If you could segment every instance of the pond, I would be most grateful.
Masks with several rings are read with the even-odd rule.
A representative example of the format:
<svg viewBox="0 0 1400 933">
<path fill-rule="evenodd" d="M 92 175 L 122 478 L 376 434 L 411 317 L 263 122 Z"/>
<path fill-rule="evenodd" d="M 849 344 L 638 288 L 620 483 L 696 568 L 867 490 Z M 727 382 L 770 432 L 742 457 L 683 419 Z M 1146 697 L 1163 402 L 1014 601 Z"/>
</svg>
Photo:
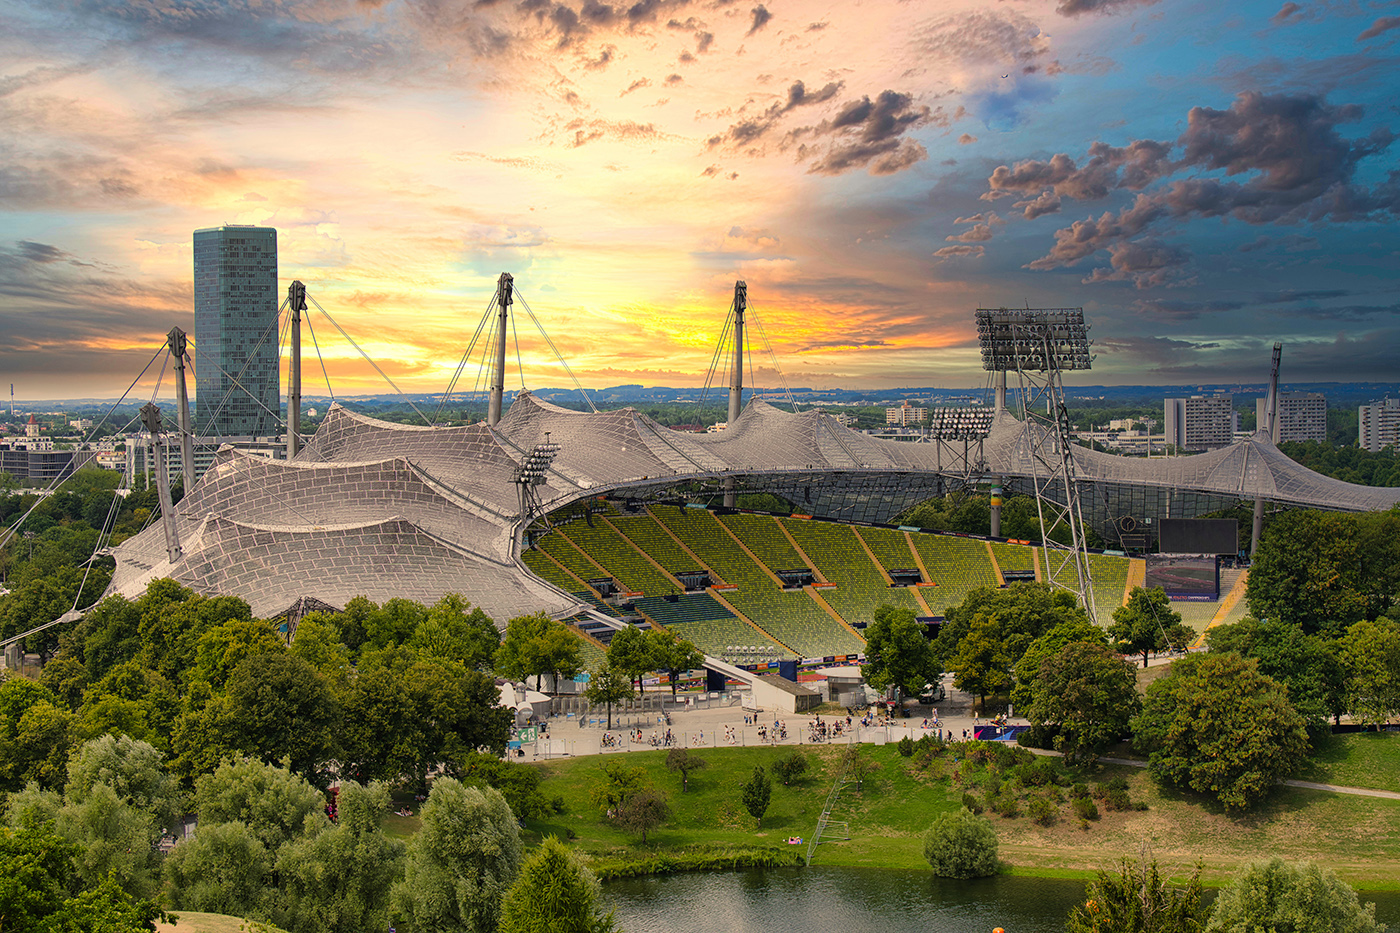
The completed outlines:
<svg viewBox="0 0 1400 933">
<path fill-rule="evenodd" d="M 834 930 L 840 933 L 988 933 L 999 926 L 1009 933 L 1062 933 L 1066 912 L 1083 896 L 1084 881 L 1005 876 L 964 881 L 933 878 L 928 872 L 812 866 L 801 868 L 686 874 L 622 880 L 607 884 L 604 891 L 616 908 L 619 926 L 626 933 L 767 933 L 776 929 L 815 933 Z M 1377 902 L 1377 917 L 1395 928 L 1400 922 L 1400 894 L 1393 892 L 1363 892 L 1363 900 Z"/>
</svg>

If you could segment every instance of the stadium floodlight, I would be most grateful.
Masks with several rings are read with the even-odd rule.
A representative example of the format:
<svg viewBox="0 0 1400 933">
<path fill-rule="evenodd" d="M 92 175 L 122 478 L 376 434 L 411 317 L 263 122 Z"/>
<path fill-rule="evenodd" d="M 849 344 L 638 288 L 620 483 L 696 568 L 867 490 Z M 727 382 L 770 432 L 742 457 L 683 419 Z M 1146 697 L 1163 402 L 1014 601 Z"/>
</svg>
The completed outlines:
<svg viewBox="0 0 1400 933">
<path fill-rule="evenodd" d="M 1086 370 L 1091 368 L 1092 358 L 1089 351 L 1088 328 L 1084 321 L 1082 308 L 1026 309 L 977 309 L 976 320 L 984 370 L 1004 372 Z"/>
<path fill-rule="evenodd" d="M 531 516 L 540 511 L 540 504 L 534 488 L 547 483 L 550 466 L 560 450 L 560 446 L 549 441 L 551 432 L 545 432 L 545 441 L 534 446 L 515 470 L 513 481 L 518 487 L 522 523 L 522 527 L 529 524 Z"/>
<path fill-rule="evenodd" d="M 1092 620 L 1096 620 L 1096 611 L 1072 448 L 1071 433 L 1061 372 L 1091 369 L 1088 334 L 1082 308 L 1014 309 L 977 309 L 976 318 L 984 370 L 1017 374 L 1019 382 L 1022 423 L 1044 545 L 1045 579 L 1052 584 L 1075 592 Z M 1058 545 L 1052 537 L 1061 528 L 1069 529 L 1069 546 Z"/>
<path fill-rule="evenodd" d="M 988 436 L 996 412 L 987 408 L 935 408 L 930 411 L 930 437 L 935 440 L 981 440 Z"/>
</svg>

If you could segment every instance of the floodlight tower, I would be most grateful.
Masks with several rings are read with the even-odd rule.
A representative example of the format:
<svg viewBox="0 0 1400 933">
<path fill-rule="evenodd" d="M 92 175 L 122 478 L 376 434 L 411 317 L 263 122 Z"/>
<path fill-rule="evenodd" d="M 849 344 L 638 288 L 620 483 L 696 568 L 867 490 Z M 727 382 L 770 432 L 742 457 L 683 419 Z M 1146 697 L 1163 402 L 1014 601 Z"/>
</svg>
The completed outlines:
<svg viewBox="0 0 1400 933">
<path fill-rule="evenodd" d="M 977 309 L 976 314 L 984 370 L 1017 374 L 1025 449 L 1030 463 L 1043 539 L 1045 582 L 1077 593 L 1091 620 L 1097 620 L 1091 576 L 1087 558 L 1079 490 L 1070 448 L 1070 430 L 1061 375 L 1064 370 L 1089 370 L 1092 364 L 1082 308 L 1008 310 L 1004 309 Z M 1070 530 L 1070 546 L 1055 544 L 1050 534 L 1062 526 Z"/>
<path fill-rule="evenodd" d="M 549 440 L 551 432 L 545 432 L 544 442 L 534 446 L 516 469 L 513 482 L 517 485 L 519 495 L 521 526 L 522 532 L 526 529 L 534 515 L 542 511 L 536 487 L 547 483 L 549 469 L 560 448 Z"/>
<path fill-rule="evenodd" d="M 747 305 L 747 289 L 745 281 L 740 280 L 735 283 L 734 296 L 730 311 L 733 324 L 734 342 L 733 346 L 732 373 L 728 409 L 728 426 L 734 426 L 742 412 L 745 313 Z M 724 490 L 723 503 L 725 507 L 734 507 L 736 503 L 735 482 L 734 477 L 726 477 L 724 481 Z"/>
</svg>

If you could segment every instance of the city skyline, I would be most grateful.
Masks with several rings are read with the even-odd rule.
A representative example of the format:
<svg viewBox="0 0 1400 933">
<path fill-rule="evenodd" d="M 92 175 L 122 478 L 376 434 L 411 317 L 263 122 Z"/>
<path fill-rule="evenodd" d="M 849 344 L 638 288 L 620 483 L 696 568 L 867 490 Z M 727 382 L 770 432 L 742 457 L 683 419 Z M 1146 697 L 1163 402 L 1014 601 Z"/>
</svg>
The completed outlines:
<svg viewBox="0 0 1400 933">
<path fill-rule="evenodd" d="M 977 306 L 1083 306 L 1096 344 L 1093 384 L 1259 383 L 1267 378 L 1269 344 L 1284 341 L 1284 383 L 1393 380 L 1398 253 L 1385 227 L 1400 210 L 1390 93 L 1400 21 L 1379 4 L 1181 3 L 1134 0 L 921 4 L 543 3 L 92 3 L 73 8 L 0 0 L 0 110 L 8 129 L 0 187 L 1 376 L 27 398 L 119 395 L 174 325 L 194 331 L 191 234 L 196 228 L 245 223 L 278 228 L 281 290 L 296 277 L 406 391 L 443 390 L 503 271 L 508 271 L 585 386 L 702 383 L 738 278 L 791 385 L 975 386 L 983 382 L 972 313 Z M 354 351 L 316 321 L 337 393 L 379 392 L 384 386 Z M 527 387 L 569 384 L 522 318 Z"/>
</svg>

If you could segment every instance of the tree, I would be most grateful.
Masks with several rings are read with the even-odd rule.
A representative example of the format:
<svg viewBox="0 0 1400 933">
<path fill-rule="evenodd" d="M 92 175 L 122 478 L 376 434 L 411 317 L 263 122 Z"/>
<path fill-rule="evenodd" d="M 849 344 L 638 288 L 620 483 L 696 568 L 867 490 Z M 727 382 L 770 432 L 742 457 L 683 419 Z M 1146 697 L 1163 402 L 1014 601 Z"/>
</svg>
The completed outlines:
<svg viewBox="0 0 1400 933">
<path fill-rule="evenodd" d="M 1010 667 L 1013 660 L 1007 650 L 1007 643 L 998 636 L 996 618 L 980 615 L 968 633 L 959 643 L 956 652 L 948 665 L 955 673 L 954 683 L 958 688 L 978 695 L 982 710 L 986 710 L 986 696 L 1007 690 L 1011 683 Z"/>
<path fill-rule="evenodd" d="M 579 640 L 563 625 L 552 620 L 542 612 L 510 619 L 504 638 L 495 654 L 495 670 L 504 677 L 523 680 L 530 676 L 536 676 L 536 690 L 540 689 L 542 675 L 549 674 L 556 679 L 560 676 L 573 677 L 581 668 Z"/>
<path fill-rule="evenodd" d="M 649 640 L 641 629 L 629 625 L 613 635 L 607 650 L 607 665 L 625 673 L 633 683 L 638 693 L 644 696 L 642 677 L 659 666 L 654 651 L 654 642 Z"/>
<path fill-rule="evenodd" d="M 666 768 L 671 771 L 678 771 L 682 774 L 683 788 L 683 793 L 688 792 L 688 777 L 690 772 L 702 769 L 708 765 L 706 760 L 684 748 L 675 747 L 669 750 L 666 759 Z"/>
<path fill-rule="evenodd" d="M 1384 617 L 1374 621 L 1362 620 L 1350 626 L 1340 641 L 1341 662 L 1346 676 L 1346 703 L 1353 716 L 1363 725 L 1378 725 L 1387 722 L 1400 708 L 1400 626 Z"/>
<path fill-rule="evenodd" d="M 611 817 L 619 806 L 632 796 L 645 788 L 645 770 L 640 767 L 627 766 L 622 758 L 609 758 L 604 761 L 601 771 L 605 779 L 603 783 L 594 787 L 590 795 L 590 800 L 603 816 Z"/>
<path fill-rule="evenodd" d="M 122 802 L 149 816 L 158 831 L 171 831 L 177 826 L 182 812 L 179 789 L 175 780 L 163 767 L 165 756 L 150 744 L 126 736 L 116 737 L 105 735 L 89 741 L 74 752 L 67 766 L 68 780 L 64 794 L 68 803 L 84 804 L 96 786 L 103 785 L 110 787 Z"/>
<path fill-rule="evenodd" d="M 1199 865 L 1185 886 L 1174 886 L 1162 877 L 1155 861 L 1141 862 L 1124 859 L 1117 872 L 1099 871 L 1095 880 L 1086 886 L 1085 901 L 1071 909 L 1066 922 L 1066 933 L 1200 933 L 1203 927 L 1201 904 L 1202 894 Z"/>
<path fill-rule="evenodd" d="M 283 767 L 268 764 L 256 759 L 246 758 L 239 761 L 226 761 L 212 773 L 201 776 L 196 782 L 195 805 L 201 827 L 232 822 L 242 823 L 269 853 L 274 853 L 286 843 L 303 835 L 314 835 L 328 827 L 324 811 L 327 798 L 303 777 Z"/>
<path fill-rule="evenodd" d="M 60 703 L 52 693 L 37 684 L 22 677 L 12 677 L 0 682 L 0 790 L 18 788 L 31 779 L 39 779 L 41 771 L 47 786 L 55 786 L 62 778 L 62 757 L 57 761 L 52 760 L 57 727 L 64 724 Z M 67 742 L 65 727 L 61 742 L 66 757 Z"/>
<path fill-rule="evenodd" d="M 271 904 L 271 893 L 266 889 L 274 864 L 274 858 L 251 828 L 239 821 L 202 824 L 196 834 L 179 842 L 166 858 L 164 865 L 166 884 L 165 891 L 174 909 L 246 916 L 251 913 L 266 914 Z"/>
<path fill-rule="evenodd" d="M 1127 732 L 1129 723 L 1140 707 L 1133 668 L 1122 656 L 1098 642 L 1069 642 L 1056 654 L 1044 659 L 1034 685 L 1030 707 L 1022 711 L 1031 722 L 1055 729 L 1055 747 L 1064 752 L 1069 763 L 1092 762 L 1103 749 L 1114 743 Z"/>
<path fill-rule="evenodd" d="M 757 820 L 757 825 L 761 827 L 761 820 L 769 805 L 771 797 L 771 781 L 761 766 L 755 766 L 752 776 L 741 788 L 741 798 L 746 811 Z"/>
<path fill-rule="evenodd" d="M 1353 514 L 1304 510 L 1287 511 L 1270 524 L 1251 563 L 1247 594 L 1250 613 L 1256 618 L 1298 625 L 1308 634 L 1323 633 L 1336 637 L 1356 622 L 1389 614 L 1400 591 L 1400 510 Z"/>
<path fill-rule="evenodd" d="M 1015 682 L 1011 690 L 1010 699 L 1015 708 L 1024 710 L 1031 705 L 1034 682 L 1039 675 L 1042 662 L 1047 658 L 1057 654 L 1066 645 L 1072 642 L 1093 642 L 1107 645 L 1107 636 L 1103 629 L 1089 621 L 1086 616 L 1077 616 L 1055 626 L 1034 640 L 1013 666 Z"/>
<path fill-rule="evenodd" d="M 1346 709 L 1346 676 L 1342 665 L 1338 642 L 1322 636 L 1305 634 L 1299 626 L 1281 621 L 1259 622 L 1251 616 L 1236 623 L 1210 629 L 1207 634 L 1207 644 L 1212 652 L 1223 653 L 1233 651 L 1258 661 L 1260 673 L 1272 678 L 1287 688 L 1290 703 L 1306 722 L 1310 732 L 1319 733 L 1327 731 L 1329 717 L 1338 718 Z"/>
<path fill-rule="evenodd" d="M 498 926 L 502 900 L 519 873 L 523 858 L 518 824 L 501 794 L 493 789 L 467 788 L 452 778 L 438 778 L 421 812 L 422 828 L 409 842 L 404 877 L 393 889 L 394 908 L 405 916 L 416 931 L 459 930 L 471 933 L 494 933 Z"/>
<path fill-rule="evenodd" d="M 640 833 L 644 845 L 648 832 L 666 822 L 670 817 L 671 813 L 668 802 L 661 793 L 650 787 L 646 787 L 628 796 L 614 809 L 612 821 L 626 832 Z"/>
<path fill-rule="evenodd" d="M 924 854 L 935 876 L 964 879 L 994 875 L 998 869 L 998 840 L 989 820 L 964 809 L 942 813 L 936 818 L 924 835 Z"/>
<path fill-rule="evenodd" d="M 337 800 L 337 824 L 323 833 L 302 836 L 282 848 L 275 866 L 282 879 L 280 904 L 275 914 L 281 925 L 298 933 L 355 933 L 389 928 L 391 887 L 402 868 L 404 845 L 383 835 L 379 822 L 390 806 L 389 785 L 378 783 L 365 787 L 350 780 L 341 784 Z"/>
<path fill-rule="evenodd" d="M 0 827 L 0 914 L 6 931 L 14 930 L 20 933 L 39 933 L 42 919 L 57 911 L 63 902 L 73 871 L 74 846 L 55 833 L 52 826 L 36 822 L 28 822 L 18 827 Z"/>
<path fill-rule="evenodd" d="M 59 909 L 46 920 L 45 933 L 146 933 L 154 928 L 155 921 L 170 919 L 153 901 L 132 898 L 110 875 L 95 887 L 65 900 Z"/>
<path fill-rule="evenodd" d="M 661 629 L 646 632 L 646 636 L 657 670 L 667 671 L 673 697 L 677 694 L 678 674 L 703 667 L 704 656 L 694 644 L 682 638 L 677 638 L 669 631 Z"/>
<path fill-rule="evenodd" d="M 426 617 L 413 633 L 407 644 L 424 655 L 459 662 L 469 670 L 488 669 L 501 642 L 500 632 L 489 616 L 479 607 L 475 608 L 459 594 L 452 593 L 445 596 L 428 609 Z"/>
<path fill-rule="evenodd" d="M 1243 867 L 1229 884 L 1220 890 L 1206 930 L 1212 933 L 1251 933 L 1258 930 L 1287 930 L 1291 933 L 1375 933 L 1386 928 L 1375 921 L 1375 904 L 1361 904 L 1355 891 L 1332 872 L 1311 863 L 1290 864 L 1276 857 L 1266 861 L 1254 862 Z"/>
<path fill-rule="evenodd" d="M 940 660 L 912 611 L 883 605 L 875 611 L 873 620 L 866 630 L 868 664 L 862 665 L 862 675 L 871 686 L 880 691 L 889 686 L 897 686 L 907 695 L 917 695 L 927 683 L 937 683 L 942 673 Z"/>
<path fill-rule="evenodd" d="M 1000 645 L 1005 655 L 1013 661 L 1021 657 L 1033 641 L 1052 629 L 1077 619 L 1088 623 L 1087 615 L 1074 594 L 1064 590 L 1053 589 L 1045 583 L 1017 583 L 1003 588 L 983 587 L 972 590 L 959 605 L 947 608 L 945 621 L 934 644 L 937 654 L 947 663 L 956 653 L 963 639 L 969 634 L 976 623 L 981 622 L 985 635 Z"/>
<path fill-rule="evenodd" d="M 1168 646 L 1185 647 L 1195 635 L 1182 623 L 1180 614 L 1172 610 L 1164 589 L 1158 586 L 1148 590 L 1134 586 L 1127 604 L 1114 610 L 1112 614 L 1114 621 L 1109 628 L 1109 635 L 1116 640 L 1125 652 L 1141 653 L 1144 669 L 1148 665 L 1149 652 L 1164 650 Z"/>
<path fill-rule="evenodd" d="M 1286 691 L 1274 681 L 1258 673 L 1256 662 L 1231 653 L 1191 656 L 1173 662 L 1170 673 L 1149 686 L 1142 711 L 1131 721 L 1135 747 L 1149 754 L 1149 771 L 1160 781 L 1216 797 L 1229 810 L 1246 809 L 1265 797 L 1275 782 L 1295 770 L 1310 748 L 1302 719 L 1289 705 Z"/>
<path fill-rule="evenodd" d="M 501 911 L 499 933 L 611 933 L 616 929 L 612 913 L 601 914 L 599 885 L 582 860 L 553 835 L 545 837 L 541 844 L 523 864 L 519 876 L 507 893 Z"/>
<path fill-rule="evenodd" d="M 602 669 L 594 673 L 585 691 L 585 696 L 590 704 L 605 704 L 607 709 L 607 728 L 612 729 L 611 715 L 613 703 L 634 697 L 632 682 L 626 672 L 613 665 L 610 658 Z"/>
<path fill-rule="evenodd" d="M 68 798 L 57 816 L 56 825 L 58 833 L 78 847 L 74 862 L 78 876 L 86 886 L 95 886 L 112 874 L 126 891 L 134 896 L 141 897 L 154 893 L 156 861 L 154 846 L 162 833 L 156 818 L 127 802 L 109 784 L 97 783 L 79 800 Z"/>
<path fill-rule="evenodd" d="M 231 710 L 242 729 L 244 746 L 269 762 L 287 758 L 291 770 L 308 776 L 317 775 L 322 764 L 334 755 L 335 732 L 340 720 L 338 705 L 326 681 L 306 661 L 280 650 L 252 655 L 242 660 L 229 676 L 226 693 Z"/>
<path fill-rule="evenodd" d="M 809 764 L 807 757 L 799 750 L 794 750 L 789 754 L 781 757 L 774 761 L 771 767 L 774 774 L 781 778 L 785 786 L 800 779 L 807 772 Z"/>
</svg>

